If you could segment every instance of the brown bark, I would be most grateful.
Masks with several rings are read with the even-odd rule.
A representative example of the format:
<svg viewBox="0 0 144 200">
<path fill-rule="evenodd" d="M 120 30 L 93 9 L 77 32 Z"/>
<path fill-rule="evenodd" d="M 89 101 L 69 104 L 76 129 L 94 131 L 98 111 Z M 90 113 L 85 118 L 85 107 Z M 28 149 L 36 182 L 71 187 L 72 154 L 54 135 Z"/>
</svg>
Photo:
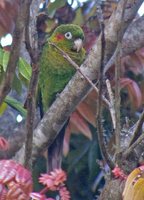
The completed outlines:
<svg viewBox="0 0 144 200">
<path fill-rule="evenodd" d="M 64 90 L 59 96 L 44 117 L 37 127 L 34 132 L 33 149 L 33 161 L 39 153 L 52 143 L 55 138 L 69 116 L 74 110 L 76 106 L 85 96 L 90 91 L 90 86 L 88 82 L 78 73 L 72 78 L 72 79 Z M 107 26 L 105 30 L 106 38 L 106 61 L 108 61 L 110 57 L 113 53 L 117 44 L 120 21 L 122 12 L 121 9 L 124 2 L 120 1 L 117 9 L 111 17 Z M 86 60 L 81 67 L 83 74 L 87 76 L 91 81 L 97 79 L 98 69 L 100 65 L 101 51 L 101 35 L 93 47 L 88 56 Z M 126 29 L 135 16 L 139 7 L 143 1 L 139 0 L 133 5 L 133 0 L 128 3 L 132 6 L 127 7 L 125 11 L 124 24 L 124 31 Z M 20 162 L 23 163 L 24 157 L 24 145 L 18 153 L 17 153 L 15 158 Z"/>
</svg>

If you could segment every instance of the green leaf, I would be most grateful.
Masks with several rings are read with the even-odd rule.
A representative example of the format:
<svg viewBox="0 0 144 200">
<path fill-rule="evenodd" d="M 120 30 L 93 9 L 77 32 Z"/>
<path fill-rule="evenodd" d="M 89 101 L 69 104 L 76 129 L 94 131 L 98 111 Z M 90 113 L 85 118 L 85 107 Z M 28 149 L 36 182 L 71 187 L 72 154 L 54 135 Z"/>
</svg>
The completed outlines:
<svg viewBox="0 0 144 200">
<path fill-rule="evenodd" d="M 47 13 L 48 11 L 48 15 L 50 18 L 54 18 L 53 17 L 57 9 L 64 6 L 66 2 L 65 0 L 55 0 L 55 2 L 51 3 L 48 4 Z"/>
<path fill-rule="evenodd" d="M 0 116 L 4 113 L 7 108 L 7 104 L 4 102 L 3 102 L 0 107 Z"/>
<path fill-rule="evenodd" d="M 7 51 L 3 51 L 3 55 L 2 64 L 4 72 L 6 71 L 9 59 L 10 53 Z"/>
<path fill-rule="evenodd" d="M 92 171 L 94 166 L 96 165 L 96 159 L 98 159 L 100 157 L 99 152 L 99 148 L 97 142 L 92 142 L 91 145 L 90 150 L 89 148 L 88 161 L 89 171 Z"/>
<path fill-rule="evenodd" d="M 20 80 L 18 78 L 16 74 L 17 73 L 15 73 L 12 85 L 12 89 L 14 90 L 19 94 L 21 94 L 22 88 L 22 84 Z"/>
<path fill-rule="evenodd" d="M 0 84 L 3 78 L 4 73 L 3 64 L 3 58 L 4 52 L 2 48 L 0 46 Z"/>
<path fill-rule="evenodd" d="M 0 66 L 3 66 L 3 50 L 4 49 L 0 48 Z"/>
<path fill-rule="evenodd" d="M 90 147 L 91 143 L 91 142 L 88 141 L 87 143 L 81 146 L 79 146 L 79 148 L 70 153 L 71 155 L 69 157 L 69 163 L 71 163 L 68 169 L 68 173 L 69 172 L 76 166 L 77 166 L 77 165 L 80 161 L 85 155 L 88 151 Z"/>
<path fill-rule="evenodd" d="M 19 72 L 18 77 L 20 80 L 22 85 L 24 85 L 27 89 L 29 85 L 29 80 L 25 79 Z"/>
<path fill-rule="evenodd" d="M 19 72 L 26 80 L 30 80 L 32 72 L 32 68 L 31 67 L 24 59 L 20 57 L 18 63 L 18 68 Z"/>
<path fill-rule="evenodd" d="M 99 166 L 98 162 L 96 162 L 96 159 L 99 159 L 97 160 L 101 159 L 101 157 L 99 147 L 97 141 L 92 141 L 91 144 L 91 146 L 88 153 L 88 160 L 89 176 L 89 180 L 93 182 L 94 176 L 95 178 L 98 174 L 100 169 Z"/>
<path fill-rule="evenodd" d="M 3 80 L 3 78 L 4 73 L 2 65 L 0 65 L 0 83 L 1 85 L 1 81 Z"/>
<path fill-rule="evenodd" d="M 6 103 L 11 107 L 20 112 L 20 114 L 24 117 L 26 117 L 27 113 L 26 109 L 24 109 L 23 104 L 19 102 L 15 99 L 9 96 L 7 96 L 4 101 Z"/>
<path fill-rule="evenodd" d="M 82 13 L 82 9 L 80 8 L 78 8 L 76 12 L 76 17 L 74 19 L 73 24 L 81 25 L 85 22 L 84 21 Z"/>
</svg>

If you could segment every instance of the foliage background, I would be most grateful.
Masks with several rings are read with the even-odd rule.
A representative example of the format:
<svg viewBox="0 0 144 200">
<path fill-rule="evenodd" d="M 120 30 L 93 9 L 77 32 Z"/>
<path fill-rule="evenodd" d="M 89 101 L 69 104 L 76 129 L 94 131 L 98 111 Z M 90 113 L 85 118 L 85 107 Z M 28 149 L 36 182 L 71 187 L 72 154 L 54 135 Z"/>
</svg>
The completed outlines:
<svg viewBox="0 0 144 200">
<path fill-rule="evenodd" d="M 97 139 L 97 131 L 95 126 L 96 116 L 96 96 L 93 91 L 78 107 L 72 117 L 66 134 L 64 146 L 64 152 L 65 156 L 63 160 L 63 167 L 68 173 L 68 185 L 73 199 L 77 200 L 86 199 L 90 200 L 95 199 L 104 183 L 104 179 L 100 167 L 100 163 L 101 157 Z M 101 3 L 105 21 L 106 24 L 110 16 L 117 6 L 117 1 L 98 1 L 90 0 L 80 1 L 76 0 L 72 1 L 56 0 L 53 2 L 45 1 L 41 1 L 39 14 L 37 20 L 37 27 L 40 46 L 43 42 L 43 38 L 49 36 L 55 27 L 63 23 L 74 23 L 82 26 L 86 36 L 85 43 L 85 47 L 88 53 L 100 33 L 100 29 L 97 14 L 97 4 Z M 121 121 L 124 129 L 127 125 L 125 117 L 129 119 L 129 126 L 132 126 L 138 118 L 144 102 L 144 86 L 143 82 L 144 70 L 144 50 L 140 49 L 139 51 L 125 57 L 122 62 L 121 71 Z M 29 61 L 24 52 L 25 50 L 22 46 L 21 54 L 25 58 L 19 65 L 15 74 L 15 78 L 10 96 L 24 104 L 26 96 L 27 87 L 30 76 L 31 70 L 25 61 Z M 4 36 L 8 33 L 13 33 L 16 18 L 19 7 L 19 1 L 17 0 L 9 1 L 1 0 L 0 5 L 1 9 L 0 18 L 0 37 Z M 25 117 L 21 106 L 19 109 L 17 103 L 12 101 L 8 103 L 11 107 L 15 107 L 17 111 L 10 107 L 6 110 L 7 106 L 5 103 L 1 106 L 0 111 L 2 116 L 0 120 L 1 124 L 1 133 L 7 132 L 19 126 L 16 120 L 17 115 L 20 114 L 23 118 L 22 124 L 24 123 Z M 105 141 L 111 141 L 113 132 L 109 115 L 105 109 L 103 119 L 103 125 L 105 133 Z M 34 177 L 37 177 L 38 174 L 45 171 L 45 166 L 41 163 L 45 163 L 45 157 L 43 154 L 37 161 L 34 167 Z M 1 74 L 1 78 L 5 72 L 4 69 L 8 60 L 8 55 L 1 50 L 0 55 Z M 107 76 L 114 87 L 114 66 L 108 71 Z M 40 187 L 35 180 L 35 187 L 37 191 Z M 39 113 L 37 110 L 36 125 L 39 120 Z M 6 50 L 10 50 L 10 47 L 2 47 Z M 4 135 L 9 138 L 9 133 Z M 107 96 L 107 92 L 105 88 L 105 92 Z"/>
</svg>

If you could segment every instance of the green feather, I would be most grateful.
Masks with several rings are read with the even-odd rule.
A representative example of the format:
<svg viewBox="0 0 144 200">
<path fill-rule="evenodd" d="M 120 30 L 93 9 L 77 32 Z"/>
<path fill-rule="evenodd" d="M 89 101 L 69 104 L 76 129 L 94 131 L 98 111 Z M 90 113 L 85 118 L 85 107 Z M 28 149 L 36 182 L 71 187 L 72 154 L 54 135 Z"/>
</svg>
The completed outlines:
<svg viewBox="0 0 144 200">
<path fill-rule="evenodd" d="M 39 84 L 42 96 L 42 100 L 43 108 L 44 112 L 48 109 L 52 102 L 55 100 L 56 94 L 61 92 L 72 77 L 74 75 L 75 71 L 74 67 L 62 56 L 58 49 L 48 43 L 50 42 L 54 43 L 56 45 L 68 54 L 71 58 L 73 60 L 79 65 L 82 64 L 83 61 L 85 57 L 85 51 L 83 48 L 78 52 L 72 50 L 72 48 L 74 44 L 74 40 L 79 38 L 83 40 L 84 40 L 84 34 L 82 30 L 79 26 L 71 24 L 67 24 L 69 25 L 62 25 L 55 29 L 55 30 L 51 36 L 47 41 L 43 48 L 42 53 L 40 60 L 40 67 Z M 72 35 L 72 39 L 68 39 L 64 36 L 66 32 L 70 32 Z M 65 37 L 64 38 L 63 40 L 57 40 L 56 37 L 59 34 Z"/>
</svg>

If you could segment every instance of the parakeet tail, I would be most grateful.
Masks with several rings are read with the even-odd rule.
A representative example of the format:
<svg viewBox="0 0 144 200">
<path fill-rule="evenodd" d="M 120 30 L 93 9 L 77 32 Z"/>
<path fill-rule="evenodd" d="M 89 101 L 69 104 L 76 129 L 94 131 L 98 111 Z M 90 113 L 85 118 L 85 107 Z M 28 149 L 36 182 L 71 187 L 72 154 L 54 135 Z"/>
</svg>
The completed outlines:
<svg viewBox="0 0 144 200">
<path fill-rule="evenodd" d="M 61 168 L 62 159 L 63 149 L 63 144 L 65 132 L 66 128 L 68 124 L 69 120 L 67 120 L 67 121 L 63 127 L 60 131 L 58 135 L 55 139 L 54 141 L 48 149 L 48 171 L 54 171 L 52 170 L 57 169 Z"/>
</svg>

